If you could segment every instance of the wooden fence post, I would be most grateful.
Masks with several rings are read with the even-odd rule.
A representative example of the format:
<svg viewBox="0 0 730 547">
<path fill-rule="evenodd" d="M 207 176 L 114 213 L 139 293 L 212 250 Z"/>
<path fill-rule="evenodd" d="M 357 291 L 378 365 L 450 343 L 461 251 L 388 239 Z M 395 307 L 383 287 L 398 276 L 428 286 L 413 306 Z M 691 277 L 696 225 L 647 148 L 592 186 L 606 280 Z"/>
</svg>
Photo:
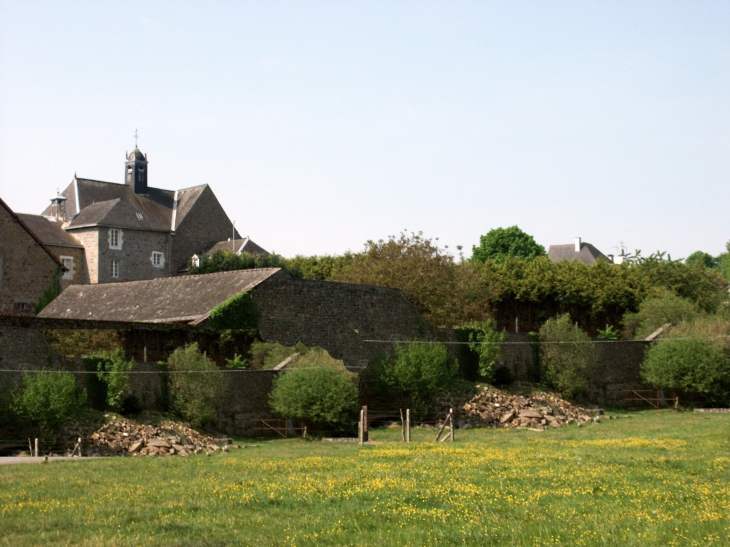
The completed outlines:
<svg viewBox="0 0 730 547">
<path fill-rule="evenodd" d="M 35 457 L 39 457 L 39 439 L 37 438 L 35 438 Z"/>
<path fill-rule="evenodd" d="M 406 442 L 410 443 L 411 441 L 411 426 L 410 409 L 406 409 Z"/>
<path fill-rule="evenodd" d="M 450 439 L 453 443 L 455 434 L 454 433 L 453 409 L 454 408 L 450 408 L 449 420 L 450 422 Z"/>
<path fill-rule="evenodd" d="M 404 410 L 400 409 L 401 427 L 402 438 L 402 442 L 406 442 L 406 435 L 405 422 L 404 418 L 403 411 Z"/>
<path fill-rule="evenodd" d="M 369 438 L 368 431 L 368 422 L 367 407 L 366 405 L 362 407 L 363 417 L 363 443 L 368 442 Z"/>
<path fill-rule="evenodd" d="M 364 413 L 362 409 L 360 412 L 360 418 L 358 424 L 358 441 L 361 446 L 362 446 L 363 442 L 363 421 Z"/>
</svg>

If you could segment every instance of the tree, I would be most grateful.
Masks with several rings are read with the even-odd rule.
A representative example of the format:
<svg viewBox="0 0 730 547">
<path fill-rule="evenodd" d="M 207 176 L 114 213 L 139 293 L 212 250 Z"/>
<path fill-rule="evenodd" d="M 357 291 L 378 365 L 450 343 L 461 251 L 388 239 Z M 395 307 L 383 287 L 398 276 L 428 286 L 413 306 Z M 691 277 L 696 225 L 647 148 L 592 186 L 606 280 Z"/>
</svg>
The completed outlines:
<svg viewBox="0 0 730 547">
<path fill-rule="evenodd" d="M 658 388 L 679 389 L 705 396 L 716 402 L 727 403 L 730 390 L 730 358 L 718 347 L 707 340 L 697 339 L 671 339 L 661 340 L 648 350 L 641 372 L 643 379 Z"/>
<path fill-rule="evenodd" d="M 479 246 L 473 246 L 472 260 L 480 262 L 491 260 L 497 263 L 502 263 L 509 257 L 530 260 L 546 254 L 545 248 L 535 242 L 534 238 L 516 226 L 505 228 L 498 228 L 490 230 L 487 234 L 481 236 Z"/>
<path fill-rule="evenodd" d="M 425 412 L 433 399 L 438 393 L 449 387 L 456 378 L 458 372 L 458 368 L 449 355 L 446 346 L 435 343 L 420 343 L 416 342 L 397 345 L 392 358 L 381 368 L 385 383 L 397 392 L 408 395 L 416 412 Z"/>
<path fill-rule="evenodd" d="M 576 325 L 572 322 L 568 313 L 548 321 L 540 328 L 541 358 L 545 368 L 545 376 L 551 386 L 566 397 L 572 397 L 586 390 L 588 386 L 587 367 L 596 358 L 595 349 L 589 337 Z"/>
<path fill-rule="evenodd" d="M 711 255 L 705 252 L 701 251 L 697 251 L 689 255 L 685 260 L 685 264 L 698 264 L 707 268 L 717 268 L 717 259 Z"/>
<path fill-rule="evenodd" d="M 259 268 L 281 268 L 285 267 L 285 260 L 277 254 L 259 255 L 254 255 L 245 252 L 238 255 L 232 251 L 218 251 L 213 252 L 211 256 L 204 256 L 200 257 L 197 267 L 189 261 L 187 275 L 205 274 L 226 271 L 241 270 Z"/>
<path fill-rule="evenodd" d="M 310 420 L 316 424 L 334 426 L 338 428 L 348 428 L 354 423 L 358 405 L 358 389 L 349 373 L 330 368 L 301 368 L 285 372 L 275 379 L 270 398 L 270 407 L 283 417 Z"/>
<path fill-rule="evenodd" d="M 495 368 L 501 357 L 501 348 L 500 343 L 504 341 L 505 333 L 498 330 L 497 325 L 493 320 L 487 319 L 483 323 L 467 325 L 470 330 L 468 337 L 470 350 L 474 352 L 478 355 L 478 372 L 480 377 L 489 382 L 493 381 Z"/>
<path fill-rule="evenodd" d="M 681 298 L 671 291 L 666 289 L 661 289 L 655 297 L 648 299 L 641 303 L 638 312 L 625 314 L 623 321 L 626 334 L 630 337 L 642 340 L 662 326 L 669 323 L 675 325 L 685 321 L 691 321 L 705 314 L 697 305 L 685 298 Z"/>
<path fill-rule="evenodd" d="M 97 370 L 96 382 L 88 382 L 92 378 L 87 378 L 87 388 L 94 395 L 94 399 L 98 396 L 103 402 L 92 400 L 92 404 L 105 407 L 115 411 L 121 410 L 124 398 L 130 387 L 129 372 L 133 370 L 134 361 L 125 359 L 124 353 L 121 349 L 117 348 L 111 351 L 102 351 L 84 356 L 83 360 L 86 370 Z M 94 393 L 97 389 L 99 393 Z"/>
<path fill-rule="evenodd" d="M 194 427 L 200 427 L 213 420 L 217 414 L 217 398 L 225 388 L 225 379 L 215 363 L 200 352 L 197 343 L 192 343 L 184 347 L 176 349 L 170 356 L 168 360 L 171 408 L 176 414 L 190 423 Z"/>
<path fill-rule="evenodd" d="M 12 394 L 11 409 L 22 419 L 26 419 L 39 429 L 41 438 L 45 441 L 52 441 L 57 433 L 65 423 L 80 414 L 86 406 L 86 394 L 78 388 L 75 377 L 71 373 L 47 370 L 36 374 L 23 374 L 23 386 Z"/>
<path fill-rule="evenodd" d="M 484 284 L 478 270 L 470 265 L 456 264 L 452 255 L 437 245 L 437 240 L 427 239 L 420 233 L 401 233 L 398 237 L 390 236 L 387 241 L 368 241 L 363 252 L 353 256 L 350 262 L 333 274 L 332 281 L 399 288 L 433 326 L 444 327 L 475 320 L 480 321 L 489 317 L 490 310 L 489 305 L 491 294 L 489 287 Z"/>
</svg>

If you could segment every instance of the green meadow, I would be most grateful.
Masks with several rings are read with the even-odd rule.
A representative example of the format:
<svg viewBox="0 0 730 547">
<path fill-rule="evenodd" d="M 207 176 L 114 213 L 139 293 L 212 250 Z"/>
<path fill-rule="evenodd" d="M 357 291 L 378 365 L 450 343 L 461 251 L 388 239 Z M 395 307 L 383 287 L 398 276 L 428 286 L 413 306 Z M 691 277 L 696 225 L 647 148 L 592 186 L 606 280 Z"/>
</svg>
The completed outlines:
<svg viewBox="0 0 730 547">
<path fill-rule="evenodd" d="M 630 418 L 540 432 L 525 430 L 456 430 L 456 442 L 433 443 L 434 430 L 413 429 L 413 443 L 401 443 L 399 430 L 372 429 L 373 444 L 363 447 L 353 444 L 290 440 L 255 441 L 258 446 L 206 457 L 170 458 L 118 458 L 0 466 L 0 546 L 73 546 L 374 545 L 619 545 L 730 545 L 730 416 L 649 411 L 633 413 Z"/>
</svg>

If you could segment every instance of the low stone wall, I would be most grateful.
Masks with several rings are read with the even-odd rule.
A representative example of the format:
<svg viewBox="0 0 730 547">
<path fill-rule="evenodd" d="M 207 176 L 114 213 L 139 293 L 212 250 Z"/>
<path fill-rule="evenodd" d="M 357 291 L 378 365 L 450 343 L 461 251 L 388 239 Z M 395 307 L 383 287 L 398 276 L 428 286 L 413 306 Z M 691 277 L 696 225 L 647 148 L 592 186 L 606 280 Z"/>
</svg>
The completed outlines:
<svg viewBox="0 0 730 547">
<path fill-rule="evenodd" d="M 273 414 L 268 406 L 269 396 L 273 386 L 274 379 L 279 372 L 271 370 L 244 370 L 225 373 L 227 384 L 226 391 L 221 401 L 219 415 L 215 423 L 217 430 L 229 436 L 236 435 L 254 436 L 254 420 L 262 418 L 272 418 Z"/>
</svg>

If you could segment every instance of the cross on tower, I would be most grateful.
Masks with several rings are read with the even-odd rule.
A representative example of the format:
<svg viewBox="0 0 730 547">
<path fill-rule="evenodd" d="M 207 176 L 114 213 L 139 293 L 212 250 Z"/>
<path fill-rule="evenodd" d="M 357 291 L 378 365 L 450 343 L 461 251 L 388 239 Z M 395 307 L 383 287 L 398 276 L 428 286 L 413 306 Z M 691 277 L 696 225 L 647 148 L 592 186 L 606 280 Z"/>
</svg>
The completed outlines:
<svg viewBox="0 0 730 547">
<path fill-rule="evenodd" d="M 137 142 L 138 138 L 137 129 L 135 129 L 135 135 L 134 133 L 135 143 L 135 148 L 137 148 Z"/>
</svg>

